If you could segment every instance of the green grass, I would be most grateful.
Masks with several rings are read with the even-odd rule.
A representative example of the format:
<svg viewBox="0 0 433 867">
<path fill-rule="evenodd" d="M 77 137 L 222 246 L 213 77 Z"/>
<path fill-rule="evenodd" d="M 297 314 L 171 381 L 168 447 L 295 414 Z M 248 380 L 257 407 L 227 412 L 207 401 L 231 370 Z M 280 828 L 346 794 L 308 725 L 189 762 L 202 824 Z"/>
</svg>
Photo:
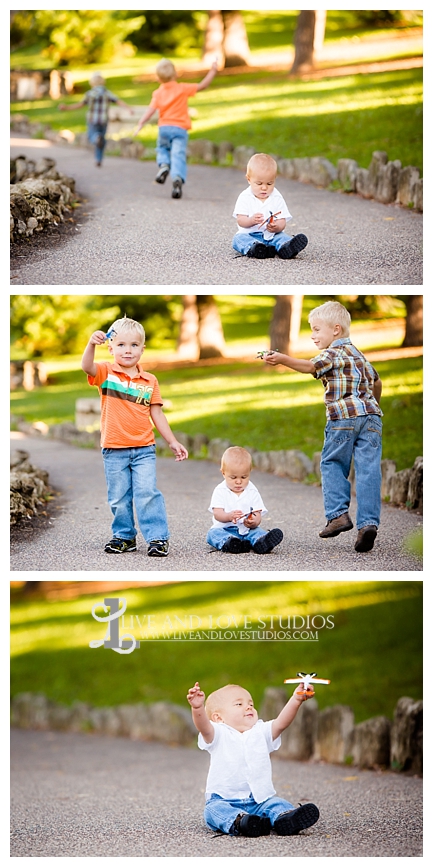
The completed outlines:
<svg viewBox="0 0 433 867">
<path fill-rule="evenodd" d="M 353 158 L 363 167 L 368 167 L 374 150 L 385 150 L 390 160 L 400 159 L 403 165 L 415 165 L 422 169 L 422 69 L 326 78 L 319 81 L 292 81 L 281 73 L 263 72 L 216 78 L 209 89 L 198 94 L 191 102 L 199 114 L 194 118 L 191 138 L 208 138 L 215 142 L 230 141 L 235 146 L 250 144 L 258 151 L 270 152 L 285 158 L 320 156 L 328 158 L 335 164 L 339 158 Z M 85 109 L 60 114 L 50 99 L 12 104 L 11 112 L 24 112 L 31 121 L 49 124 L 55 129 L 70 128 L 75 134 L 85 130 Z M 114 76 L 107 79 L 107 86 L 130 104 L 147 105 L 156 84 L 138 84 L 127 76 Z M 138 137 L 148 147 L 155 147 L 156 125 L 146 125 Z M 80 98 L 76 96 L 65 100 L 70 103 Z"/>
<path fill-rule="evenodd" d="M 196 367 L 157 372 L 163 396 L 171 402 L 171 408 L 165 411 L 172 430 L 192 434 L 203 433 L 210 439 L 221 437 L 239 445 L 265 451 L 276 449 L 300 449 L 310 457 L 322 447 L 325 416 L 322 385 L 311 378 L 300 374 L 266 368 L 260 362 L 223 364 L 209 367 Z M 412 466 L 415 458 L 423 453 L 422 432 L 422 358 L 410 358 L 375 363 L 384 385 L 381 405 L 384 413 L 383 456 L 396 461 L 397 470 Z M 97 396 L 97 390 L 90 391 L 77 360 L 75 369 L 50 375 L 51 384 L 32 392 L 14 391 L 11 396 L 12 413 L 23 416 L 29 421 L 43 420 L 49 425 L 65 420 L 74 421 L 76 398 Z"/>
<path fill-rule="evenodd" d="M 422 693 L 422 583 L 409 581 L 233 582 L 190 582 L 116 591 L 105 590 L 70 601 L 29 600 L 16 593 L 12 595 L 11 620 L 12 637 L 11 694 L 24 691 L 45 693 L 50 699 L 68 704 L 80 699 L 99 707 L 129 702 L 169 700 L 185 706 L 187 688 L 198 679 L 206 693 L 228 682 L 239 682 L 247 688 L 259 705 L 267 686 L 283 687 L 284 678 L 295 676 L 297 670 L 314 671 L 332 680 L 330 686 L 316 689 L 320 708 L 339 703 L 353 707 L 357 722 L 381 713 L 391 717 L 397 700 L 404 694 L 420 700 Z M 125 656 L 89 647 L 89 642 L 104 637 L 106 627 L 91 618 L 91 608 L 109 594 L 127 599 L 127 613 L 119 634 L 131 632 L 130 615 L 138 615 L 142 625 L 150 614 L 157 625 L 175 623 L 175 616 L 186 622 L 192 613 L 202 619 L 201 628 L 209 627 L 209 614 L 225 626 L 229 618 L 249 616 L 253 625 L 273 615 L 279 632 L 278 615 L 286 627 L 288 615 L 333 617 L 334 628 L 320 630 L 318 642 L 285 640 L 218 642 L 199 640 L 152 642 L 142 641 L 140 648 Z M 134 637 L 140 640 L 140 628 L 133 628 Z"/>
</svg>

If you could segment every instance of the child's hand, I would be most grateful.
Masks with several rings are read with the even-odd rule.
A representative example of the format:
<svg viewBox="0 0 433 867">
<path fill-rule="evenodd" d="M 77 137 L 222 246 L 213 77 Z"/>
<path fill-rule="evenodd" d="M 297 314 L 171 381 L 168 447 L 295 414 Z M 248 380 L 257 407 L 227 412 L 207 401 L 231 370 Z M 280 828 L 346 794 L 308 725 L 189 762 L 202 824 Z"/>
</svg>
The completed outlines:
<svg viewBox="0 0 433 867">
<path fill-rule="evenodd" d="M 205 693 L 201 690 L 198 682 L 196 682 L 194 687 L 190 688 L 187 695 L 187 699 L 191 707 L 197 709 L 204 706 L 205 698 Z"/>
<path fill-rule="evenodd" d="M 265 362 L 274 366 L 281 363 L 282 354 L 275 350 L 270 350 L 265 354 L 263 359 Z"/>
<path fill-rule="evenodd" d="M 261 511 L 254 511 L 244 519 L 244 525 L 251 529 L 258 527 L 261 521 Z"/>
<path fill-rule="evenodd" d="M 263 223 L 266 218 L 265 217 L 262 213 L 257 213 L 251 216 L 250 220 L 252 221 L 251 225 L 258 225 L 262 223 Z"/>
<path fill-rule="evenodd" d="M 304 688 L 304 684 L 299 684 L 294 691 L 293 695 L 300 703 L 313 697 L 315 694 L 313 686 L 310 683 L 307 690 Z"/>
<path fill-rule="evenodd" d="M 172 450 L 175 456 L 175 461 L 181 461 L 188 458 L 188 452 L 186 448 L 182 444 L 177 441 L 175 441 L 169 444 L 170 449 Z"/>
<path fill-rule="evenodd" d="M 99 345 L 103 344 L 107 340 L 106 335 L 103 331 L 99 330 L 94 332 L 91 336 L 89 340 L 89 343 L 93 345 Z"/>
<path fill-rule="evenodd" d="M 243 510 L 238 509 L 228 513 L 227 514 L 228 520 L 233 522 L 234 523 L 235 523 L 244 516 L 244 512 L 241 511 Z"/>
</svg>

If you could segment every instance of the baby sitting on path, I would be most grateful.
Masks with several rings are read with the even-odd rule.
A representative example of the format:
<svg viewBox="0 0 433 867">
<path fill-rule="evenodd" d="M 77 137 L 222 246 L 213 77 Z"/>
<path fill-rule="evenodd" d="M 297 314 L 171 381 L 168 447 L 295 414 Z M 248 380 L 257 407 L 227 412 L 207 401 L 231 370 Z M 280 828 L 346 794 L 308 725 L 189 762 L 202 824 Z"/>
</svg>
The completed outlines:
<svg viewBox="0 0 433 867">
<path fill-rule="evenodd" d="M 233 249 L 249 257 L 261 259 L 272 258 L 277 254 L 281 259 L 292 259 L 308 245 L 308 238 L 303 234 L 291 236 L 284 232 L 286 225 L 292 218 L 283 197 L 275 187 L 277 172 L 277 163 L 269 154 L 258 153 L 253 155 L 248 163 L 246 174 L 249 185 L 238 197 L 233 214 L 237 221 L 238 229 L 233 241 Z"/>
<path fill-rule="evenodd" d="M 205 704 L 205 695 L 198 682 L 188 691 L 187 699 L 191 707 L 193 722 L 199 733 L 198 748 L 209 751 L 211 763 L 206 786 L 205 820 L 210 829 L 232 835 L 250 837 L 269 836 L 271 829 L 279 836 L 292 836 L 316 823 L 319 817 L 319 809 L 312 803 L 306 803 L 296 808 L 289 802 L 277 796 L 272 780 L 272 770 L 269 753 L 280 748 L 282 732 L 292 723 L 303 701 L 315 695 L 313 690 L 306 693 L 298 686 L 276 719 L 265 722 L 259 719 L 251 696 L 248 691 L 239 685 L 229 684 L 211 693 Z"/>
<path fill-rule="evenodd" d="M 213 524 L 207 535 L 207 542 L 215 548 L 233 554 L 246 553 L 252 550 L 258 554 L 267 554 L 283 540 L 283 532 L 278 527 L 267 532 L 260 527 L 262 515 L 268 512 L 257 488 L 250 480 L 252 461 L 250 453 L 242 447 L 229 447 L 224 453 L 221 460 L 221 470 L 224 480 L 214 489 L 209 510 L 213 515 Z"/>
</svg>

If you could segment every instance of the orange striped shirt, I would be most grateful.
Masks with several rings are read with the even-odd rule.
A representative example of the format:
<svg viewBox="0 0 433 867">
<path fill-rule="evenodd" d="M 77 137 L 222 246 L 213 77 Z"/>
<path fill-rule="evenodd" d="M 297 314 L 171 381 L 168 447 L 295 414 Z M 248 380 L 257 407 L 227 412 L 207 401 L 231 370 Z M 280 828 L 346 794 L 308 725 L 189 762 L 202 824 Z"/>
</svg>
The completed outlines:
<svg viewBox="0 0 433 867">
<path fill-rule="evenodd" d="M 101 448 L 123 448 L 147 446 L 155 442 L 153 425 L 149 410 L 152 404 L 163 405 L 158 382 L 154 375 L 145 371 L 138 365 L 139 373 L 132 378 L 115 363 L 97 363 L 97 372 L 95 376 L 88 375 L 88 384 L 97 386 L 101 397 Z"/>
</svg>

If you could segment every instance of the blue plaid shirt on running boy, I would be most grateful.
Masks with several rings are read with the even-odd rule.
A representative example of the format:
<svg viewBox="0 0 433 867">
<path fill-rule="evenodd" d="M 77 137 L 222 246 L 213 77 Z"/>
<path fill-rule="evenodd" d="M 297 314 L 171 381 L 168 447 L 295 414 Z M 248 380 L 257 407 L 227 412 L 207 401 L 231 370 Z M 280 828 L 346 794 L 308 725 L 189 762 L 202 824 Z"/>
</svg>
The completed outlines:
<svg viewBox="0 0 433 867">
<path fill-rule="evenodd" d="M 325 389 L 325 403 L 327 419 L 334 420 L 349 418 L 370 414 L 382 416 L 383 414 L 373 394 L 373 384 L 379 377 L 378 373 L 361 352 L 354 346 L 349 338 L 341 338 L 336 340 L 327 348 L 311 359 L 315 367 L 314 377 L 321 380 Z"/>
<path fill-rule="evenodd" d="M 87 122 L 93 124 L 106 124 L 108 121 L 108 113 L 109 103 L 118 103 L 118 98 L 103 85 L 99 85 L 86 92 L 82 101 L 89 106 L 87 117 Z"/>
</svg>

